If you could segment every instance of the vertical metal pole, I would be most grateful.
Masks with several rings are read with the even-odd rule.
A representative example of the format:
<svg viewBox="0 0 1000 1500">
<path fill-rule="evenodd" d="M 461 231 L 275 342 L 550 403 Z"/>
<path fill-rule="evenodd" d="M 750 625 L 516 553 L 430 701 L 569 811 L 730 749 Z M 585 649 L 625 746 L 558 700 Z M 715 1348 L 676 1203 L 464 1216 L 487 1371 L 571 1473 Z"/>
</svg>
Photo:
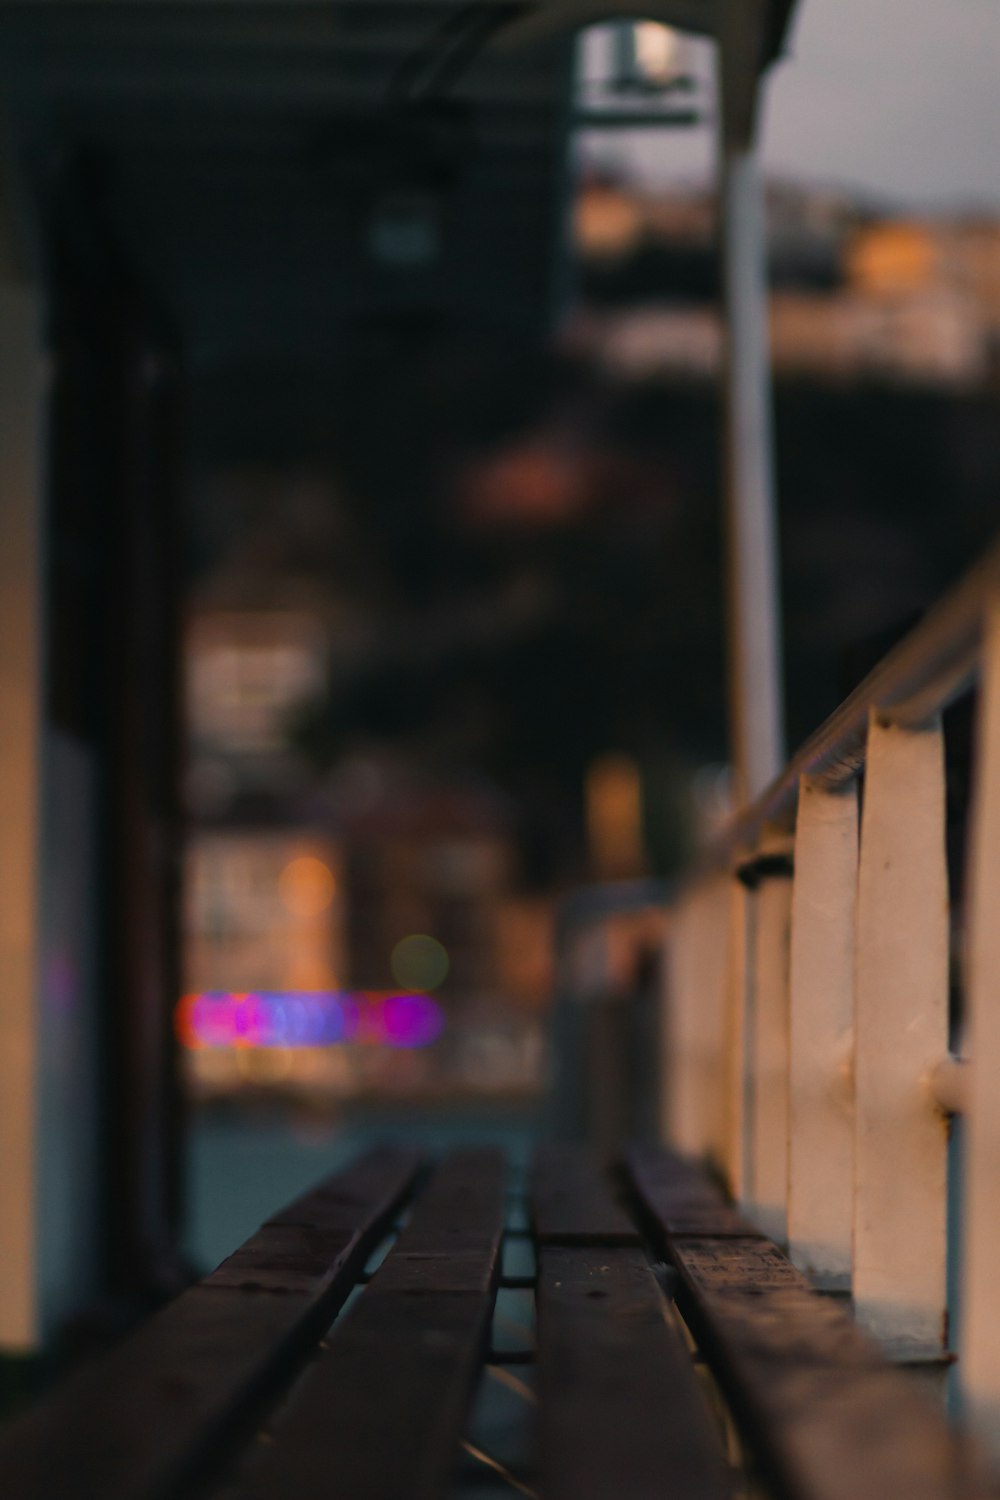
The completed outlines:
<svg viewBox="0 0 1000 1500">
<path fill-rule="evenodd" d="M 0 693 L 3 703 L 3 727 L 0 736 L 0 973 L 3 977 L 0 1004 L 0 1160 L 3 1164 L 3 1203 L 0 1220 L 0 1355 L 34 1351 L 39 1337 L 35 1239 L 37 1151 L 36 1090 L 37 1066 L 37 978 L 41 920 L 38 865 L 41 813 L 43 513 L 41 488 L 39 420 L 41 380 L 36 300 L 30 288 L 8 282 L 0 286 L 0 528 Z"/>
<path fill-rule="evenodd" d="M 177 821 L 175 807 L 176 575 L 173 531 L 171 385 L 167 363 L 141 300 L 128 294 L 107 309 L 111 346 L 101 351 L 110 372 L 112 425 L 118 429 L 118 445 L 107 454 L 116 464 L 118 487 L 109 497 L 118 544 L 108 549 L 109 601 L 104 654 L 111 686 L 105 707 L 108 912 L 105 931 L 108 1016 L 114 1035 L 108 1051 L 115 1073 L 109 1091 L 116 1138 L 108 1142 L 109 1267 L 116 1290 L 159 1297 L 183 1284 L 177 1246 L 179 1212 L 179 1116 L 171 1013 L 178 992 L 176 932 L 174 922 Z"/>
<path fill-rule="evenodd" d="M 762 185 L 754 145 L 724 138 L 721 150 L 720 185 L 723 301 L 726 333 L 725 394 L 725 485 L 731 738 L 738 799 L 751 799 L 773 779 L 784 760 L 778 560 L 773 468 L 773 444 L 767 313 L 766 246 Z"/>
</svg>

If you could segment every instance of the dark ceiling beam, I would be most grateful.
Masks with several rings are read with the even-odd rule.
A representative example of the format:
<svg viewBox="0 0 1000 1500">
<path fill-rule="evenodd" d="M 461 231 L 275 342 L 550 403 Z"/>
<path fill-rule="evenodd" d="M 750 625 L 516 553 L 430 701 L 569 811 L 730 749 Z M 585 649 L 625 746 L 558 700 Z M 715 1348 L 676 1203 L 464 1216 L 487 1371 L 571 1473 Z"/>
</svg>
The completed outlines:
<svg viewBox="0 0 1000 1500">
<path fill-rule="evenodd" d="M 273 56 L 285 52 L 300 56 L 334 54 L 397 57 L 432 40 L 445 13 L 427 12 L 422 4 L 403 22 L 392 15 L 379 26 L 345 24 L 342 12 L 329 8 L 323 16 L 297 18 L 297 25 L 280 18 L 272 20 L 215 11 L 176 18 L 162 15 L 151 1 L 118 17 L 75 6 L 66 14 L 55 14 L 45 0 L 38 0 L 36 10 L 2 17 L 5 46 L 71 52 L 84 57 L 128 51 L 156 55 L 177 50 L 209 56 L 224 53 L 240 56 L 259 51 Z M 369 11 L 357 13 L 369 19 Z M 370 17 L 379 17 L 377 7 Z"/>
<path fill-rule="evenodd" d="M 39 60 L 34 68 L 9 55 L 0 65 L 0 86 L 12 94 L 39 93 L 72 108 L 89 99 L 98 102 L 119 101 L 179 109 L 203 103 L 225 108 L 245 102 L 272 109 L 317 110 L 346 102 L 360 107 L 381 102 L 392 79 L 392 67 L 363 68 L 354 61 L 311 59 L 285 72 L 261 59 L 239 66 L 193 61 L 170 68 L 146 57 L 136 58 L 133 65 L 84 67 L 72 56 Z M 552 104 L 551 81 L 542 75 L 503 76 L 484 72 L 451 88 L 447 98 L 514 109 Z"/>
</svg>

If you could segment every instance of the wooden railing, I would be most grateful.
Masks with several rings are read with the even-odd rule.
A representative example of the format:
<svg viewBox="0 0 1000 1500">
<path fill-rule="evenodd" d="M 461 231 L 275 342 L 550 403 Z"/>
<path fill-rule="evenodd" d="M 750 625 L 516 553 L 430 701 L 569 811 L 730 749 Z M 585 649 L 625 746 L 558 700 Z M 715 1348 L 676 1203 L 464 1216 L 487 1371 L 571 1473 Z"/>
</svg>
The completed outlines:
<svg viewBox="0 0 1000 1500">
<path fill-rule="evenodd" d="M 756 803 L 741 810 L 680 891 L 669 932 L 664 1037 L 664 1134 L 681 1151 L 715 1160 L 744 1209 L 822 1287 L 851 1292 L 857 1317 L 895 1358 L 914 1363 L 957 1363 L 951 1381 L 958 1407 L 1000 1455 L 1000 972 L 1000 550 L 995 550 L 888 656 L 802 748 Z M 946 794 L 946 766 L 962 784 L 967 762 L 972 796 Z M 969 750 L 963 698 L 975 715 Z"/>
</svg>

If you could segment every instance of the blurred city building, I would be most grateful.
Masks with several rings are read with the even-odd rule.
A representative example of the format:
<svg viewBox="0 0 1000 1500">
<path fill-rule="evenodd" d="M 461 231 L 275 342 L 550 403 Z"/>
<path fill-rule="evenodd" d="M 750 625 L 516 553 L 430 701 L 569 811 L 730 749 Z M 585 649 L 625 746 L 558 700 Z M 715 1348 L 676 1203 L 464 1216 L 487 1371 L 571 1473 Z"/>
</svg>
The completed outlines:
<svg viewBox="0 0 1000 1500">
<path fill-rule="evenodd" d="M 520 385 L 495 349 L 460 353 L 432 341 L 404 391 L 423 425 L 418 465 L 372 464 L 371 433 L 349 478 L 318 457 L 305 471 L 216 457 L 205 469 L 216 533 L 187 611 L 187 847 L 184 994 L 382 998 L 407 985 L 392 963 L 401 942 L 437 944 L 446 966 L 432 989 L 444 1029 L 424 1046 L 393 1047 L 373 1017 L 348 1037 L 262 1045 L 217 1030 L 214 1045 L 186 1049 L 186 1070 L 198 1097 L 291 1098 L 327 1109 L 366 1099 L 533 1095 L 544 1078 L 544 1037 L 553 987 L 550 942 L 558 903 L 578 880 L 629 881 L 667 871 L 698 834 L 696 765 L 717 753 L 719 730 L 708 719 L 684 747 L 656 709 L 664 672 L 673 672 L 691 726 L 718 646 L 714 623 L 698 634 L 719 582 L 696 558 L 715 544 L 700 495 L 711 482 L 712 412 L 697 405 L 722 362 L 715 199 L 703 192 L 645 193 L 606 176 L 585 173 L 573 203 L 576 286 L 559 356 L 541 358 Z M 899 218 L 844 192 L 774 183 L 768 193 L 772 348 L 781 394 L 803 380 L 832 391 L 936 393 L 955 402 L 994 388 L 1000 343 L 1000 221 Z M 919 569 L 887 516 L 879 546 L 895 564 L 876 592 L 837 583 L 811 587 L 788 653 L 811 652 L 810 685 L 823 642 L 904 614 L 920 591 Z M 832 545 L 811 539 L 803 518 L 786 543 L 797 574 Z M 308 398 L 335 421 L 352 398 L 345 386 L 318 387 Z M 657 413 L 656 447 L 636 422 L 665 381 L 674 394 Z M 328 895 L 306 913 L 289 883 L 296 869 Z M 669 848 L 647 846 L 649 824 L 674 830 Z M 414 423 L 385 390 L 387 423 Z M 614 718 L 622 681 L 630 681 L 630 718 Z M 462 455 L 443 471 L 435 463 L 442 440 Z M 549 847 L 548 868 L 532 871 L 533 847 Z M 861 523 L 842 516 L 841 551 Z M 620 643 L 604 661 L 597 635 Z M 673 555 L 685 556 L 684 572 L 668 578 Z M 540 777 L 539 747 L 552 763 Z"/>
<path fill-rule="evenodd" d="M 904 219 L 845 193 L 773 184 L 767 198 L 772 287 L 770 338 L 776 374 L 841 382 L 864 381 L 972 390 L 1000 380 L 1000 221 L 987 215 Z M 717 375 L 722 359 L 722 326 L 717 297 L 715 200 L 706 193 L 688 192 L 650 197 L 619 183 L 597 179 L 583 186 L 574 221 L 585 286 L 591 290 L 566 330 L 567 345 L 594 358 L 619 375 L 634 379 L 659 374 L 705 381 Z"/>
<path fill-rule="evenodd" d="M 533 1095 L 542 1083 L 543 1019 L 550 992 L 552 899 L 518 896 L 507 808 L 482 788 L 437 782 L 385 757 L 347 760 L 321 780 L 294 745 L 295 715 L 326 686 L 332 627 L 323 612 L 229 610 L 194 614 L 187 634 L 188 793 L 192 822 L 185 865 L 184 998 L 178 1012 L 189 1083 L 202 1101 L 237 1095 L 290 1098 L 327 1110 L 350 1100 L 490 1094 Z M 262 1038 L 257 1028 L 191 1025 L 200 998 L 238 1010 L 248 997 L 301 1010 L 336 995 L 362 1014 L 350 1037 L 298 1024 Z M 433 991 L 442 1016 L 442 1034 L 409 1045 L 369 1022 L 382 998 Z"/>
<path fill-rule="evenodd" d="M 201 811 L 228 805 L 235 795 L 253 790 L 290 793 L 302 783 L 302 768 L 288 739 L 289 717 L 303 701 L 319 694 L 325 682 L 329 639 L 322 614 L 301 610 L 204 610 L 190 619 L 186 648 L 187 726 L 190 748 L 188 795 L 193 806 Z"/>
</svg>

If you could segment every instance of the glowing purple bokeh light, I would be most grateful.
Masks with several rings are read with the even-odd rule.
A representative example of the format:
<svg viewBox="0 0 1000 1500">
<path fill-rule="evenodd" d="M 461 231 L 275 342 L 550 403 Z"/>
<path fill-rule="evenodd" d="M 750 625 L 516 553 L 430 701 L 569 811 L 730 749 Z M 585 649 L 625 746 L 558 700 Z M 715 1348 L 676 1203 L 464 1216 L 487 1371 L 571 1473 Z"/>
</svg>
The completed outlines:
<svg viewBox="0 0 1000 1500">
<path fill-rule="evenodd" d="M 419 1048 L 432 1044 L 445 1028 L 445 1017 L 439 1003 L 424 993 L 355 991 L 320 991 L 242 992 L 211 991 L 184 996 L 176 1008 L 176 1029 L 180 1042 L 190 1049 L 213 1048 L 325 1047 L 354 1042 L 398 1048 Z"/>
</svg>

